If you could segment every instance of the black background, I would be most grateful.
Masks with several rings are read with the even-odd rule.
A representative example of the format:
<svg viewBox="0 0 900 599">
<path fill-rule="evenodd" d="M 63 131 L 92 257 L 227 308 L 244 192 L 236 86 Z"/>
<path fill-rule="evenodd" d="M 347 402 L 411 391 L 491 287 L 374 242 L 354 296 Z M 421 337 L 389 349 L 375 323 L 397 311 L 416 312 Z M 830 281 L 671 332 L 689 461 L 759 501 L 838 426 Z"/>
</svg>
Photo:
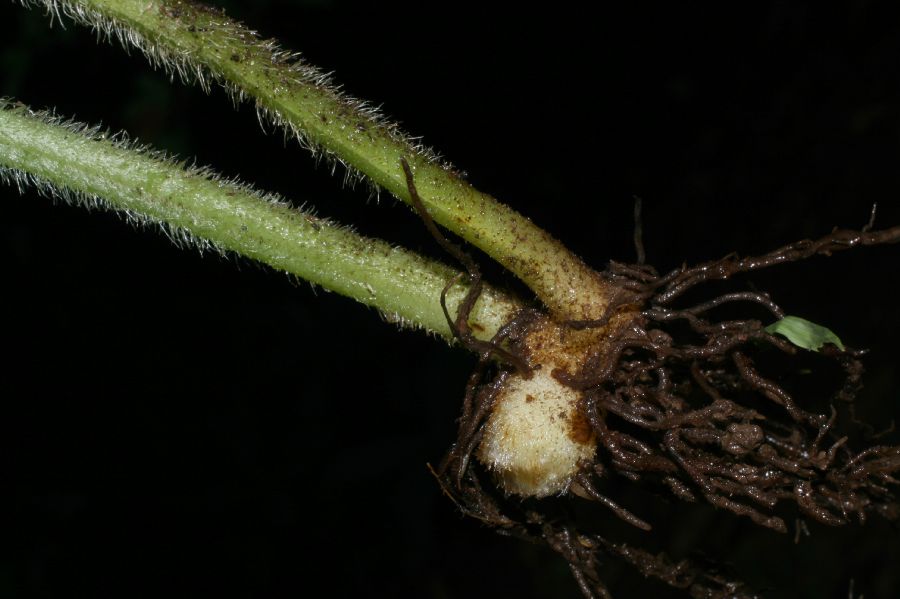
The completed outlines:
<svg viewBox="0 0 900 599">
<path fill-rule="evenodd" d="M 0 421 L 0 595 L 14 597 L 200 595 L 274 596 L 549 597 L 579 596 L 563 562 L 544 549 L 507 539 L 458 516 L 425 469 L 449 447 L 471 356 L 417 332 L 397 332 L 370 309 L 241 260 L 178 250 L 156 231 L 136 231 L 115 215 L 87 212 L 2 187 L 2 407 Z M 374 2 L 258 1 L 213 3 L 328 71 L 352 94 L 369 99 L 468 173 L 472 183 L 530 216 L 598 268 L 609 259 L 631 260 L 631 196 L 642 196 L 648 260 L 664 269 L 737 251 L 749 255 L 838 226 L 860 227 L 877 200 L 882 226 L 900 224 L 900 26 L 882 3 L 862 2 L 828 10 L 811 3 L 749 3 L 723 10 L 693 3 L 586 12 L 562 3 L 506 10 L 454 3 L 419 6 Z M 0 95 L 112 128 L 282 194 L 361 230 L 441 258 L 412 212 L 388 197 L 367 201 L 365 191 L 346 189 L 294 143 L 260 132 L 253 109 L 175 82 L 83 29 L 4 2 L 0 4 Z M 679 556 L 701 554 L 728 564 L 771 597 L 847 597 L 851 579 L 867 599 L 900 597 L 900 533 L 882 520 L 835 531 L 815 524 L 801 543 L 707 508 L 647 504 L 656 532 L 636 538 L 648 548 Z M 885 424 L 900 413 L 900 382 L 895 371 L 900 321 L 895 289 L 900 251 L 896 246 L 855 251 L 747 277 L 789 310 L 832 327 L 849 344 L 873 349 L 859 413 Z M 682 596 L 612 563 L 605 574 L 616 597 Z M 518 288 L 494 267 L 493 282 Z"/>
</svg>

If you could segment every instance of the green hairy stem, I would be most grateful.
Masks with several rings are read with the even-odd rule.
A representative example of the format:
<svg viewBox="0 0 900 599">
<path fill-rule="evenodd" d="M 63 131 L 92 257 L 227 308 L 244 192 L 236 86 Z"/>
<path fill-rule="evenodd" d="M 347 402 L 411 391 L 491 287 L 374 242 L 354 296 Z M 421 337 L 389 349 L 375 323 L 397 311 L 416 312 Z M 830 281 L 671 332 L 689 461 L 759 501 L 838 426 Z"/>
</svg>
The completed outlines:
<svg viewBox="0 0 900 599">
<path fill-rule="evenodd" d="M 557 318 L 601 318 L 613 291 L 599 276 L 559 242 L 523 216 L 489 196 L 474 189 L 448 165 L 441 162 L 432 152 L 411 140 L 364 103 L 338 92 L 321 72 L 215 10 L 185 0 L 19 0 L 26 5 L 42 5 L 53 15 L 65 14 L 146 53 L 153 64 L 180 74 L 183 79 L 196 79 L 207 90 L 212 80 L 221 83 L 238 98 L 251 97 L 264 117 L 286 128 L 308 147 L 345 164 L 354 174 L 362 174 L 375 184 L 409 203 L 409 195 L 399 161 L 405 157 L 415 173 L 418 192 L 434 220 L 487 253 L 524 281 Z"/>
<path fill-rule="evenodd" d="M 137 222 L 161 223 L 173 240 L 237 252 L 379 309 L 391 321 L 418 326 L 448 338 L 452 336 L 439 302 L 441 290 L 458 273 L 443 265 L 384 242 L 363 237 L 346 228 L 295 209 L 276 196 L 261 193 L 235 181 L 222 179 L 206 168 L 186 167 L 147 149 L 137 147 L 123 139 L 30 110 L 21 105 L 0 101 L 0 179 L 23 186 L 31 183 L 41 191 L 76 203 L 106 207 L 123 212 Z M 470 318 L 475 332 L 482 338 L 490 338 L 520 307 L 515 301 L 488 287 L 477 302 Z M 454 314 L 467 289 L 459 283 L 448 292 L 448 307 Z"/>
</svg>

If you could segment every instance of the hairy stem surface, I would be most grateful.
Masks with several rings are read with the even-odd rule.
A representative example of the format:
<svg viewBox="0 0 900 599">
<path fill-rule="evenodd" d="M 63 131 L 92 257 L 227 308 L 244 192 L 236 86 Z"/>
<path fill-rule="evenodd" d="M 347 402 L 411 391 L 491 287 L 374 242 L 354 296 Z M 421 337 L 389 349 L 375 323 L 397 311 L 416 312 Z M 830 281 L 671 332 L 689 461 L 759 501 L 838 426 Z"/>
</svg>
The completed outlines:
<svg viewBox="0 0 900 599">
<path fill-rule="evenodd" d="M 138 223 L 160 223 L 174 239 L 222 250 L 231 250 L 307 280 L 381 310 L 388 319 L 425 328 L 448 338 L 452 336 L 439 302 L 440 291 L 458 273 L 445 266 L 379 240 L 367 239 L 348 229 L 293 208 L 275 196 L 262 194 L 238 182 L 219 178 L 206 168 L 189 168 L 120 139 L 71 123 L 64 123 L 48 115 L 29 111 L 23 106 L 0 102 L 0 179 L 23 185 L 34 184 L 40 191 L 89 206 L 97 205 L 121 211 Z M 490 338 L 519 307 L 515 301 L 490 288 L 481 296 L 471 316 L 474 331 L 482 338 Z M 454 311 L 465 294 L 465 285 L 455 285 L 448 295 L 448 307 Z"/>
<path fill-rule="evenodd" d="M 44 5 L 50 14 L 65 14 L 146 53 L 153 64 L 199 81 L 207 90 L 210 80 L 218 81 L 239 98 L 252 97 L 262 113 L 297 136 L 304 145 L 331 156 L 406 202 L 410 201 L 400 162 L 404 157 L 413 168 L 420 197 L 434 220 L 486 252 L 527 284 L 556 317 L 568 319 L 601 318 L 615 290 L 559 242 L 523 216 L 488 195 L 475 190 L 452 169 L 361 102 L 338 92 L 325 75 L 215 10 L 184 0 L 19 0 L 25 5 Z"/>
</svg>

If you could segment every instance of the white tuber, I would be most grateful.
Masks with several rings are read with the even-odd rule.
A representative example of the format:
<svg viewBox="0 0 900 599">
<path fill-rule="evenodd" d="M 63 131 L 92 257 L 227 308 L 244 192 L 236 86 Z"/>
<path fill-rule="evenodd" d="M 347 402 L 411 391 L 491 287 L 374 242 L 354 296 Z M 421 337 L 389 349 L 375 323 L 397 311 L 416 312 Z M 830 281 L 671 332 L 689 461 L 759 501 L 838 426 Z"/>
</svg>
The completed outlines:
<svg viewBox="0 0 900 599">
<path fill-rule="evenodd" d="M 552 376 L 550 367 L 546 364 L 528 379 L 517 373 L 508 378 L 495 399 L 477 455 L 482 464 L 495 473 L 501 486 L 506 492 L 523 496 L 545 497 L 566 492 L 579 467 L 579 462 L 593 460 L 596 448 L 590 426 L 578 408 L 580 393 L 564 385 Z"/>
</svg>

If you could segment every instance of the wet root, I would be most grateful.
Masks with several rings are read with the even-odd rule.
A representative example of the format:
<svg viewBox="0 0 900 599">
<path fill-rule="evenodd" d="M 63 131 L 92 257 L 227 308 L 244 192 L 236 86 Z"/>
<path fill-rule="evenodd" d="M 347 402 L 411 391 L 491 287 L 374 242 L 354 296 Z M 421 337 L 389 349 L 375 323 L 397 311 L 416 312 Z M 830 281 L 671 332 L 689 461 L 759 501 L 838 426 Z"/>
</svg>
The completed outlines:
<svg viewBox="0 0 900 599">
<path fill-rule="evenodd" d="M 861 386 L 863 351 L 825 346 L 815 367 L 840 379 L 828 396 L 805 397 L 767 369 L 788 369 L 805 355 L 787 341 L 766 331 L 760 319 L 716 319 L 722 308 L 754 303 L 777 320 L 785 313 L 765 292 L 729 292 L 690 306 L 680 307 L 675 301 L 702 284 L 773 266 L 855 247 L 900 242 L 900 227 L 873 232 L 870 225 L 860 231 L 836 230 L 821 239 L 796 242 L 755 258 L 733 256 L 660 275 L 650 265 L 611 263 L 603 276 L 630 293 L 602 319 L 558 324 L 561 339 L 575 331 L 594 331 L 594 347 L 576 351 L 578 365 L 553 369 L 552 376 L 578 394 L 577 411 L 586 423 L 597 453 L 581 462 L 561 493 L 562 499 L 576 495 L 592 500 L 638 529 L 648 531 L 652 525 L 598 490 L 601 478 L 617 477 L 687 502 L 703 501 L 775 531 L 786 532 L 785 513 L 792 512 L 830 526 L 866 521 L 873 513 L 892 520 L 900 517 L 896 492 L 900 470 L 900 446 L 877 444 L 854 450 L 854 444 L 872 442 L 846 426 L 855 420 L 849 407 Z M 575 522 L 532 500 L 523 501 L 514 494 L 528 495 L 497 480 L 490 469 L 471 459 L 483 443 L 499 395 L 516 370 L 487 357 L 513 355 L 520 374 L 536 367 L 533 330 L 543 318 L 531 311 L 520 316 L 486 346 L 482 360 L 467 387 L 457 441 L 435 473 L 445 492 L 468 514 L 504 532 L 546 544 L 567 559 L 585 597 L 610 597 L 597 571 L 602 557 L 624 559 L 643 574 L 689 592 L 692 597 L 754 597 L 743 585 L 685 561 L 676 563 L 593 533 L 580 532 Z"/>
</svg>

